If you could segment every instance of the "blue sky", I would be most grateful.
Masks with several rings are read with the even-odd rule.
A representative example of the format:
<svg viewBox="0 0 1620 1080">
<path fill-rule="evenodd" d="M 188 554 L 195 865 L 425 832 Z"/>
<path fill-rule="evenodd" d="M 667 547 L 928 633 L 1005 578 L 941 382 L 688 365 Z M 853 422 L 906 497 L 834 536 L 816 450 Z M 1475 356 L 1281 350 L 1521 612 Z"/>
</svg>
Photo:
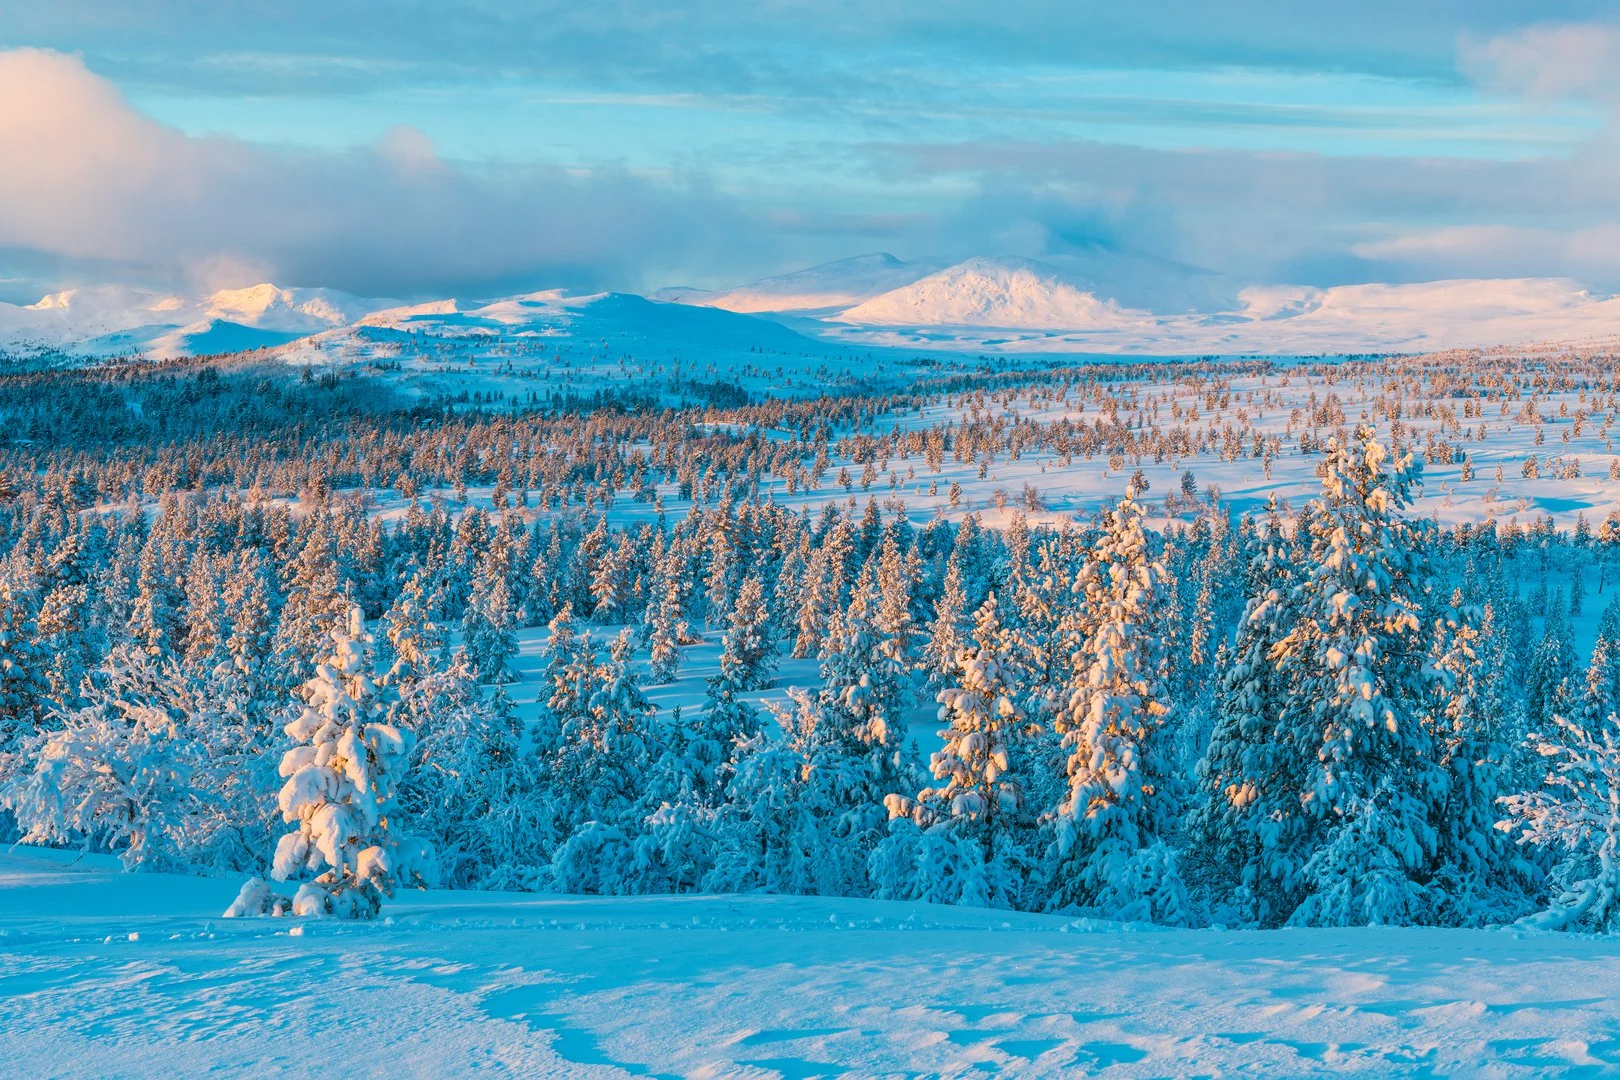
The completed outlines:
<svg viewBox="0 0 1620 1080">
<path fill-rule="evenodd" d="M 0 180 L 0 299 L 71 281 L 110 279 L 213 285 L 254 277 L 407 296 L 551 286 L 648 288 L 670 283 L 723 284 L 869 250 L 948 259 L 977 254 L 1056 255 L 1091 244 L 1135 249 L 1254 279 L 1314 283 L 1473 275 L 1562 274 L 1620 289 L 1620 197 L 1609 73 L 1620 59 L 1613 4 L 1569 2 L 1149 3 L 782 2 L 536 4 L 145 0 L 54 5 L 0 1 L 0 151 L 23 175 Z"/>
</svg>

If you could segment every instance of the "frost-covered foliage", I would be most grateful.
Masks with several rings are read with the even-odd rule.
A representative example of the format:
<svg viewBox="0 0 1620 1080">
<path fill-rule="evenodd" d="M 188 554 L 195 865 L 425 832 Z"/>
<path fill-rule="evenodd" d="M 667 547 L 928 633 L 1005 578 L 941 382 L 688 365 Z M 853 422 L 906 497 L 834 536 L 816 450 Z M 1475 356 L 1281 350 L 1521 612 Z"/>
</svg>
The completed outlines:
<svg viewBox="0 0 1620 1080">
<path fill-rule="evenodd" d="M 360 609 L 352 607 L 344 625 L 331 631 L 332 648 L 301 689 L 306 706 L 284 729 L 295 745 L 283 755 L 278 772 L 285 779 L 276 799 L 283 820 L 296 827 L 278 840 L 270 875 L 282 883 L 315 874 L 300 884 L 289 905 L 292 914 L 371 918 L 399 884 L 427 884 L 436 879 L 430 846 L 422 840 L 405 835 L 395 818 L 396 787 L 409 759 L 413 741 L 410 733 L 387 721 L 387 697 L 374 678 L 371 636 L 364 629 Z M 261 883 L 250 882 L 228 914 L 247 915 L 277 909 L 279 901 L 266 901 Z"/>
<path fill-rule="evenodd" d="M 1067 750 L 1068 793 L 1056 810 L 1056 874 L 1053 903 L 1119 911 L 1130 917 L 1183 923 L 1193 916 L 1173 855 L 1164 850 L 1180 809 L 1165 747 L 1168 714 L 1167 659 L 1164 652 L 1165 568 L 1150 554 L 1134 487 L 1127 487 L 1123 500 L 1104 514 L 1100 534 L 1075 583 L 1077 636 L 1085 645 L 1074 657 L 1073 690 L 1057 724 Z"/>
<path fill-rule="evenodd" d="M 1554 733 L 1533 732 L 1530 737 L 1532 750 L 1547 764 L 1545 783 L 1538 789 L 1504 797 L 1503 804 L 1512 818 L 1502 824 L 1515 832 L 1520 842 L 1545 846 L 1559 855 L 1550 879 L 1550 903 L 1545 909 L 1522 920 L 1525 925 L 1550 929 L 1582 929 L 1607 932 L 1620 927 L 1620 718 L 1611 713 L 1596 725 L 1554 716 Z"/>
<path fill-rule="evenodd" d="M 938 691 L 941 749 L 933 753 L 929 768 L 938 786 L 923 788 L 914 799 L 893 792 L 884 799 L 892 820 L 888 834 L 871 856 L 871 875 L 878 895 L 935 902 L 1007 907 L 1016 906 L 1030 865 L 1030 816 L 1013 762 L 1022 764 L 1019 743 L 1029 737 L 1025 712 L 1016 704 L 1017 690 L 1010 683 L 1011 669 L 1003 652 L 1005 644 L 993 593 L 977 613 L 973 638 L 977 647 L 961 649 L 956 660 L 957 684 Z"/>
<path fill-rule="evenodd" d="M 187 681 L 177 663 L 137 649 L 118 649 L 101 668 L 82 705 L 56 714 L 49 726 L 29 739 L 23 754 L 33 765 L 0 789 L 0 798 L 15 816 L 23 842 L 77 844 L 88 850 L 116 851 L 127 867 L 143 869 L 242 870 L 260 863 L 268 853 L 272 812 L 262 793 L 271 778 L 269 723 L 228 679 L 196 684 Z"/>
</svg>

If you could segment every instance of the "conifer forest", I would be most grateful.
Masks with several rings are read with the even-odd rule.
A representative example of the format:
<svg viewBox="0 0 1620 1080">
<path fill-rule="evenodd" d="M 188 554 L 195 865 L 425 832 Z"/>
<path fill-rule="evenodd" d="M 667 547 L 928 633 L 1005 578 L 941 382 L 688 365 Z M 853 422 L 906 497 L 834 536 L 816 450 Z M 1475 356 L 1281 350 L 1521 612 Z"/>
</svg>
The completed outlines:
<svg viewBox="0 0 1620 1080">
<path fill-rule="evenodd" d="M 1 377 L 0 827 L 14 842 L 113 855 L 126 868 L 245 881 L 231 912 L 372 917 L 413 887 L 553 894 L 786 894 L 922 902 L 1188 927 L 1499 926 L 1608 931 L 1620 915 L 1620 459 L 1608 442 L 1620 411 L 1612 356 L 1567 352 L 1330 361 L 1125 364 L 943 376 L 888 393 L 663 395 L 407 394 L 382 371 L 300 372 L 248 355 L 157 364 L 31 365 Z"/>
</svg>

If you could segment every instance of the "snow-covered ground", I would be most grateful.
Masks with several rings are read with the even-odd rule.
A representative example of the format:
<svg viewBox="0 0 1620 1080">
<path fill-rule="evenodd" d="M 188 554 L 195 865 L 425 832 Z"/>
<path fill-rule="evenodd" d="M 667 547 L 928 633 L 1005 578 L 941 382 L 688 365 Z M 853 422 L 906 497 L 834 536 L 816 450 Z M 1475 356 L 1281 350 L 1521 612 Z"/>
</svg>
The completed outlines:
<svg viewBox="0 0 1620 1080">
<path fill-rule="evenodd" d="M 430 892 L 403 894 L 377 923 L 220 919 L 236 881 L 118 873 L 99 860 L 36 850 L 0 855 L 0 1021 L 7 1073 L 14 1076 L 251 1074 L 448 1075 L 479 1071 L 537 1076 L 1018 1076 L 1360 1073 L 1504 1075 L 1595 1074 L 1620 1067 L 1620 942 L 1549 934 L 1425 929 L 1292 930 L 1271 932 L 1163 931 L 1045 916 L 857 900 L 752 896 L 609 898 Z"/>
</svg>

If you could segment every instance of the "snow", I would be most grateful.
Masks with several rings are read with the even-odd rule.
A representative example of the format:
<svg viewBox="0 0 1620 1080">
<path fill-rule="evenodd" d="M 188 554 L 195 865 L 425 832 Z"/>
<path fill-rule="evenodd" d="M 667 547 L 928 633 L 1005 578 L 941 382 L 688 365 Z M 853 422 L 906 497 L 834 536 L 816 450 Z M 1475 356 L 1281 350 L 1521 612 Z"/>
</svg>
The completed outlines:
<svg viewBox="0 0 1620 1080">
<path fill-rule="evenodd" d="M 393 305 L 395 301 L 363 299 L 337 290 L 320 288 L 283 288 L 263 282 L 252 287 L 221 290 L 200 297 L 118 286 L 99 286 L 62 290 L 27 306 L 0 304 L 0 346 L 48 345 L 97 356 L 139 352 L 157 359 L 273 346 L 359 320 L 368 312 Z"/>
<path fill-rule="evenodd" d="M 1040 264 L 1020 261 L 972 259 L 852 307 L 838 316 L 838 320 L 861 325 L 983 326 L 1004 328 L 1073 329 L 1126 326 L 1143 320 L 1146 313 L 1127 312 L 1111 301 L 1101 300 L 1066 283 Z"/>
<path fill-rule="evenodd" d="M 344 1056 L 354 1075 L 448 1075 L 477 1069 L 537 1076 L 702 1076 L 965 1075 L 992 1070 L 1023 1076 L 1439 1072 L 1521 1077 L 1565 1070 L 1599 1072 L 1620 1066 L 1620 941 L 1532 932 L 1377 928 L 1259 932 L 1167 931 L 1045 916 L 875 901 L 755 896 L 620 898 L 404 891 L 379 923 L 306 922 L 295 936 L 280 919 L 220 920 L 235 881 L 117 873 L 106 860 L 22 849 L 0 855 L 0 1010 L 10 1070 L 19 1075 L 176 1075 L 208 1070 L 309 1073 L 330 1068 L 334 1046 L 365 1032 L 364 1051 Z"/>
<path fill-rule="evenodd" d="M 942 268 L 930 260 L 902 261 L 883 253 L 855 257 L 727 290 L 664 289 L 645 297 L 624 293 L 577 295 L 555 288 L 494 299 L 371 300 L 328 289 L 291 289 L 265 284 L 195 297 L 112 285 L 64 290 L 26 306 L 0 304 L 0 349 L 63 349 L 86 357 L 141 353 L 156 358 L 281 346 L 298 362 L 374 359 L 390 354 L 386 331 L 481 338 L 487 346 L 540 337 L 584 351 L 612 343 L 643 360 L 763 350 L 820 357 L 881 351 L 895 361 L 991 353 L 1022 361 L 1082 355 L 1296 355 L 1423 351 L 1545 342 L 1620 342 L 1620 301 L 1565 278 L 1486 279 L 1317 287 L 1280 283 L 1247 283 L 1138 253 L 1096 249 L 1042 259 L 974 258 Z"/>
<path fill-rule="evenodd" d="M 1325 289 L 1286 285 L 1243 288 L 1232 310 L 1162 315 L 1104 300 L 1037 268 L 974 260 L 850 309 L 826 322 L 823 336 L 857 346 L 1000 352 L 1004 354 L 1293 355 L 1426 351 L 1546 342 L 1614 342 L 1620 339 L 1620 299 L 1599 295 L 1568 279 L 1491 279 L 1337 286 Z"/>
</svg>

